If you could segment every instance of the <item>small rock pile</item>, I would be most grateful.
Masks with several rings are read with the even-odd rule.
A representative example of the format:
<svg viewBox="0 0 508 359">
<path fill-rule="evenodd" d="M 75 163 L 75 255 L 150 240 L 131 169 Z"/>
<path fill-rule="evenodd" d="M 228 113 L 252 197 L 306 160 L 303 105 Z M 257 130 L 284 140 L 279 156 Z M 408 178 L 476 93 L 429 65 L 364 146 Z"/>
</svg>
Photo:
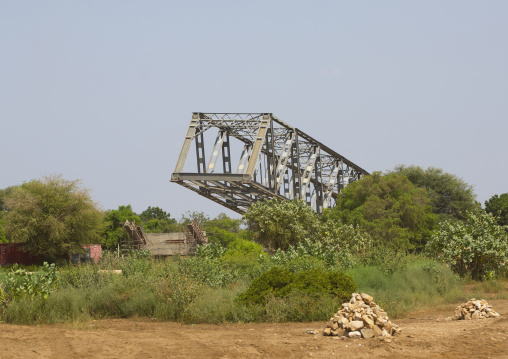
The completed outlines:
<svg viewBox="0 0 508 359">
<path fill-rule="evenodd" d="M 327 326 L 324 330 L 323 335 L 328 336 L 335 336 L 355 338 L 370 338 L 376 336 L 382 336 L 387 337 L 400 335 L 401 329 L 395 324 L 390 321 L 386 312 L 375 303 L 370 295 L 363 293 L 353 293 L 351 299 L 348 303 L 344 303 L 337 313 L 327 322 Z"/>
<path fill-rule="evenodd" d="M 453 320 L 466 320 L 483 319 L 497 317 L 501 316 L 497 312 L 493 310 L 491 305 L 489 305 L 484 299 L 478 300 L 474 298 L 465 303 L 462 304 L 456 308 Z"/>
</svg>

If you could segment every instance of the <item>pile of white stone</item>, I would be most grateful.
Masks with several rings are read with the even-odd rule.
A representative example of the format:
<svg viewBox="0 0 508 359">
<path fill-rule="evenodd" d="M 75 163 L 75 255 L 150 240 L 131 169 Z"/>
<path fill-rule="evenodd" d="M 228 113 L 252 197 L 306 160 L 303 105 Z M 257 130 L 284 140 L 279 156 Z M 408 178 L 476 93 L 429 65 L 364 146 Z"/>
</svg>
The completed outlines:
<svg viewBox="0 0 508 359">
<path fill-rule="evenodd" d="M 492 306 L 487 303 L 484 299 L 478 300 L 474 298 L 465 303 L 462 304 L 456 308 L 453 320 L 466 320 L 483 319 L 497 317 L 501 316 L 497 312 L 492 309 Z"/>
<path fill-rule="evenodd" d="M 328 336 L 335 336 L 355 338 L 369 338 L 377 336 L 382 336 L 387 337 L 400 335 L 401 329 L 395 324 L 390 321 L 386 312 L 375 303 L 370 295 L 363 293 L 353 293 L 351 300 L 347 303 L 343 303 L 342 306 L 334 316 L 327 322 L 327 326 L 324 330 L 323 335 Z"/>
</svg>

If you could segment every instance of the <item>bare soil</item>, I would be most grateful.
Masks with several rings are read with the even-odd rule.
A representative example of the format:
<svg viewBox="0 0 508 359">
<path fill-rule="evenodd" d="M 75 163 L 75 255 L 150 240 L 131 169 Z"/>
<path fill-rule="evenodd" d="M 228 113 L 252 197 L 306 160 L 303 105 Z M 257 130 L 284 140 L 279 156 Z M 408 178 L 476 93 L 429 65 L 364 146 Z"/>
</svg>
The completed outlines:
<svg viewBox="0 0 508 359">
<path fill-rule="evenodd" d="M 407 318 L 391 320 L 402 328 L 402 336 L 386 341 L 379 338 L 352 340 L 306 334 L 307 329 L 317 330 L 321 333 L 325 326 L 325 322 L 300 323 L 193 325 L 152 321 L 145 319 L 118 319 L 56 325 L 24 326 L 0 324 L 0 358 L 205 358 L 327 358 L 344 356 L 361 358 L 508 358 L 508 300 L 492 300 L 488 302 L 501 314 L 500 318 L 468 321 L 443 321 L 444 317 L 452 316 L 455 306 L 451 305 L 445 312 L 437 310 L 414 313 Z"/>
</svg>

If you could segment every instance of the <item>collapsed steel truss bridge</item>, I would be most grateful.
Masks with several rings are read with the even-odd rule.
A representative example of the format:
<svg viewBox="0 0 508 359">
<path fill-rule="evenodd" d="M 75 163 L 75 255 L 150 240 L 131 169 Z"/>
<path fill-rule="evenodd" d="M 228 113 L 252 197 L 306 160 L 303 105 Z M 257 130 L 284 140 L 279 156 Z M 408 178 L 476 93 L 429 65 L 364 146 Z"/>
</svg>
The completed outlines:
<svg viewBox="0 0 508 359">
<path fill-rule="evenodd" d="M 298 129 L 285 123 L 270 113 L 201 113 L 197 112 L 192 115 L 191 122 L 174 172 L 171 177 L 171 182 L 177 183 L 238 213 L 244 213 L 249 206 L 257 201 L 275 197 L 289 200 L 297 198 L 303 199 L 318 213 L 322 213 L 323 209 L 334 206 L 338 193 L 348 184 L 365 176 L 368 172 Z M 195 142 L 197 172 L 184 172 L 192 143 Z M 205 139 L 210 136 L 210 131 L 217 134 L 207 162 L 205 155 Z M 233 156 L 236 148 L 237 163 L 233 166 Z"/>
</svg>

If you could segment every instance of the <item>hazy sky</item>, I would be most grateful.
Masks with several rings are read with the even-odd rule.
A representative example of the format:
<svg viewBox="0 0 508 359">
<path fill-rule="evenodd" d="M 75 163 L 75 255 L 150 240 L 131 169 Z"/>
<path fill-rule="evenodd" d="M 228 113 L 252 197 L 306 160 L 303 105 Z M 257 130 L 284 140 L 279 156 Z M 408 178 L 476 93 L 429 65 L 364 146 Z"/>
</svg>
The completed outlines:
<svg viewBox="0 0 508 359">
<path fill-rule="evenodd" d="M 481 203 L 495 194 L 508 193 L 508 1 L 352 1 L 89 1 L 0 1 L 0 189 L 50 174 L 62 174 L 65 179 L 80 179 L 104 210 L 130 203 L 138 213 L 150 206 L 159 206 L 177 218 L 187 210 L 203 210 L 213 217 L 222 212 L 236 216 L 233 212 L 170 181 L 193 112 L 269 112 L 320 141 L 370 172 L 389 170 L 399 164 L 439 167 L 473 185 Z"/>
</svg>

